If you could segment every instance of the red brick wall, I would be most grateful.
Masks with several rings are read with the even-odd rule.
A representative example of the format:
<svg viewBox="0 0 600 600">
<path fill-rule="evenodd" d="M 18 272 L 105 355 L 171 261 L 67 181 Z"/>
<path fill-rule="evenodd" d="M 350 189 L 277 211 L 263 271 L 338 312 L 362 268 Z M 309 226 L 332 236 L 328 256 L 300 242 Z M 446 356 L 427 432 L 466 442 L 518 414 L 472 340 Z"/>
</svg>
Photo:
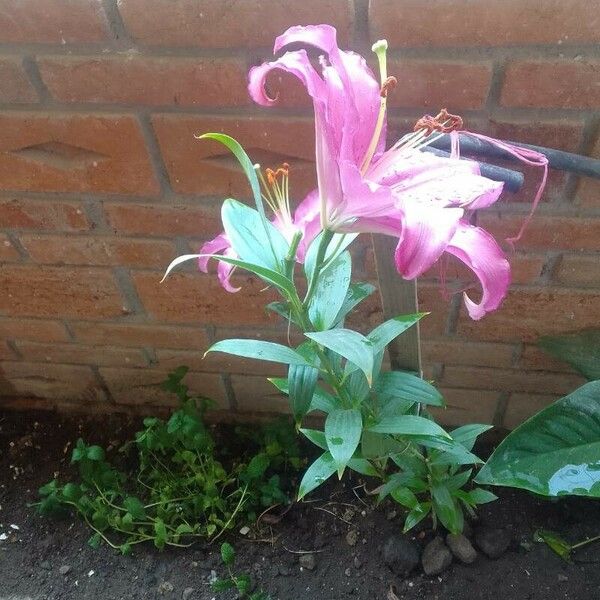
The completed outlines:
<svg viewBox="0 0 600 600">
<path fill-rule="evenodd" d="M 600 157 L 598 109 L 600 105 L 600 20 L 597 3 L 586 0 L 428 0 L 232 0 L 3 0 L 0 4 L 0 387 L 2 405 L 149 411 L 171 401 L 153 385 L 174 365 L 189 364 L 191 387 L 215 398 L 223 409 L 269 412 L 285 406 L 264 380 L 269 365 L 217 356 L 201 361 L 201 353 L 211 341 L 230 335 L 285 339 L 285 328 L 262 312 L 268 295 L 259 283 L 243 275 L 244 293 L 228 296 L 213 279 L 188 270 L 159 285 L 163 269 L 174 256 L 192 250 L 219 231 L 218 209 L 223 196 L 249 194 L 242 178 L 219 146 L 194 140 L 193 134 L 215 129 L 235 135 L 264 165 L 286 160 L 292 164 L 292 190 L 298 198 L 314 184 L 313 141 L 310 105 L 295 82 L 281 92 L 282 106 L 273 112 L 251 105 L 244 83 L 249 67 L 268 57 L 273 38 L 291 24 L 328 22 L 337 26 L 341 43 L 368 54 L 371 42 L 386 36 L 390 44 L 390 71 L 401 81 L 391 97 L 391 129 L 396 135 L 424 112 L 444 107 L 463 115 L 471 129 Z M 441 298 L 433 274 L 420 282 L 421 307 L 434 312 L 423 324 L 423 351 L 427 370 L 446 391 L 450 407 L 443 417 L 448 423 L 473 419 L 511 426 L 580 382 L 580 378 L 532 346 L 537 336 L 598 325 L 600 314 L 600 182 L 553 172 L 541 208 L 512 258 L 516 284 L 502 309 L 477 324 L 467 320 L 457 297 L 450 304 Z M 518 196 L 507 195 L 497 209 L 479 217 L 500 238 L 516 232 L 533 189 L 531 183 Z M 375 277 L 368 239 L 356 245 L 357 271 Z M 366 303 L 354 322 L 375 324 L 381 315 L 374 299 Z"/>
</svg>

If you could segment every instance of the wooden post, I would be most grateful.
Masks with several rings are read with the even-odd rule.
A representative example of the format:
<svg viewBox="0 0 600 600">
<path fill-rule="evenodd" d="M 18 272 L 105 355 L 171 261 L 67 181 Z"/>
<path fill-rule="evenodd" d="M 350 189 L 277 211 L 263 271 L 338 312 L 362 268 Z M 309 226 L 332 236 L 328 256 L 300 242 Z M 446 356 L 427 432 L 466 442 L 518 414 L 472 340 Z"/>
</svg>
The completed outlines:
<svg viewBox="0 0 600 600">
<path fill-rule="evenodd" d="M 408 281 L 399 276 L 396 270 L 394 262 L 394 253 L 397 242 L 393 237 L 381 235 L 372 236 L 380 294 L 382 302 L 384 320 L 404 314 L 418 313 L 417 280 Z M 417 323 L 396 339 L 388 346 L 392 370 L 404 370 L 416 372 L 422 377 L 422 370 L 420 340 L 419 324 Z"/>
</svg>

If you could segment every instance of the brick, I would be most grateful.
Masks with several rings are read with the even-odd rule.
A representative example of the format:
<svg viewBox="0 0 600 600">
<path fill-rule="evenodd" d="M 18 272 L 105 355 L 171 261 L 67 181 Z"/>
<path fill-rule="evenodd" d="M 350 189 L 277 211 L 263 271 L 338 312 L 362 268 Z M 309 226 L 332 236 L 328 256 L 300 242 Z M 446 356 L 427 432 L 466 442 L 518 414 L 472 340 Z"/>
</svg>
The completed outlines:
<svg viewBox="0 0 600 600">
<path fill-rule="evenodd" d="M 507 369 L 445 365 L 443 377 L 440 381 L 441 386 L 484 389 L 490 389 L 495 391 L 516 392 L 566 394 L 584 383 L 585 379 L 579 375 L 562 373 L 554 373 L 535 371 L 522 371 L 514 369 Z"/>
<path fill-rule="evenodd" d="M 247 90 L 247 71 L 245 63 L 238 59 L 211 58 L 151 57 L 130 54 L 108 57 L 71 57 L 59 56 L 38 59 L 41 76 L 52 95 L 59 101 L 73 103 L 111 103 L 131 105 L 154 106 L 167 105 L 205 107 L 243 106 L 251 103 Z"/>
<path fill-rule="evenodd" d="M 508 344 L 486 343 L 479 343 L 466 340 L 454 340 L 442 339 L 434 340 L 426 339 L 421 341 L 422 358 L 424 363 L 443 363 L 447 364 L 492 367 L 511 367 L 513 360 L 514 346 Z"/>
<path fill-rule="evenodd" d="M 600 180 L 590 178 L 580 177 L 576 191 L 577 202 L 580 206 L 595 208 L 600 207 Z M 598 135 L 594 145 L 589 154 L 591 157 L 600 159 L 600 135 Z"/>
<path fill-rule="evenodd" d="M 194 134 L 209 132 L 227 133 L 237 139 L 244 147 L 253 161 L 260 163 L 263 167 L 276 166 L 284 162 L 290 163 L 290 195 L 298 201 L 316 185 L 316 175 L 314 161 L 314 125 L 312 119 L 283 117 L 193 117 L 177 115 L 155 115 L 152 120 L 173 189 L 181 194 L 201 194 L 228 197 L 249 196 L 250 192 L 246 178 L 236 162 L 225 147 L 215 141 L 194 139 Z"/>
<path fill-rule="evenodd" d="M 527 419 L 557 400 L 560 395 L 556 395 L 514 393 L 510 396 L 503 422 L 504 427 L 508 429 L 514 429 Z"/>
<path fill-rule="evenodd" d="M 148 267 L 163 270 L 178 254 L 173 243 L 161 240 L 123 239 L 106 236 L 99 237 L 83 236 L 46 235 L 33 234 L 21 236 L 20 241 L 34 262 L 41 264 L 56 264 L 137 267 Z"/>
<path fill-rule="evenodd" d="M 574 371 L 566 362 L 562 361 L 534 345 L 525 345 L 517 367 L 526 370 L 539 370 L 543 371 L 573 373 Z"/>
<path fill-rule="evenodd" d="M 39 362 L 71 364 L 82 364 L 102 366 L 109 365 L 138 367 L 146 366 L 148 362 L 143 355 L 140 350 L 103 346 L 88 346 L 75 343 L 42 343 L 23 341 L 16 343 L 17 348 L 27 362 Z"/>
<path fill-rule="evenodd" d="M 22 103 L 27 104 L 38 101 L 38 96 L 34 88 L 28 78 L 22 66 L 22 59 L 14 57 L 8 57 L 0 60 L 0 102 L 10 104 Z M 2 17 L 0 13 L 0 21 Z"/>
<path fill-rule="evenodd" d="M 421 0 L 370 0 L 369 21 L 371 29 L 370 39 L 386 38 L 392 47 L 421 47 L 510 46 L 517 45 L 594 43 L 600 41 L 600 21 L 595 5 L 586 0 L 545 0 L 534 5 L 517 0 L 506 0 L 496 3 L 490 3 L 485 0 L 435 0 L 424 7 Z"/>
<path fill-rule="evenodd" d="M 600 86 L 596 85 L 600 72 L 600 61 L 585 59 L 577 61 L 570 60 L 544 61 L 515 61 L 507 65 L 500 100 L 501 106 L 516 107 L 532 107 L 596 109 L 600 101 Z"/>
<path fill-rule="evenodd" d="M 473 321 L 467 317 L 463 306 L 458 326 L 458 333 L 477 340 L 517 342 L 524 341 L 534 342 L 542 335 L 559 334 L 596 326 L 600 318 L 600 308 L 597 295 L 589 292 L 558 289 L 549 289 L 536 288 L 527 290 L 521 289 L 511 291 L 500 308 L 496 312 L 486 315 L 481 321 Z"/>
<path fill-rule="evenodd" d="M 537 213 L 528 225 L 523 236 L 515 245 L 518 250 L 557 250 L 594 251 L 598 250 L 600 235 L 600 218 L 589 217 L 583 218 L 568 216 L 548 216 Z M 499 241 L 512 237 L 517 234 L 526 215 L 512 215 L 491 211 L 481 211 L 478 216 L 478 224 L 489 231 Z"/>
<path fill-rule="evenodd" d="M 390 61 L 388 68 L 389 74 L 395 76 L 400 83 L 389 95 L 389 103 L 391 107 L 415 107 L 419 109 L 432 109 L 435 113 L 443 106 L 454 112 L 460 109 L 479 109 L 485 104 L 490 86 L 492 70 L 490 64 L 480 64 L 457 62 L 405 59 L 401 61 Z"/>
<path fill-rule="evenodd" d="M 133 116 L 26 113 L 2 113 L 0 117 L 0 127 L 3 133 L 0 143 L 0 180 L 4 189 L 25 191 L 50 192 L 78 192 L 117 193 L 135 195 L 151 195 L 157 193 L 159 189 L 138 123 Z"/>
<path fill-rule="evenodd" d="M 20 260 L 20 255 L 9 239 L 6 235 L 0 233 L 0 263 L 5 262 L 12 262 Z"/>
<path fill-rule="evenodd" d="M 232 375 L 231 381 L 237 404 L 237 411 L 245 413 L 267 413 L 290 414 L 290 408 L 288 398 L 279 392 L 264 376 L 246 375 Z"/>
<path fill-rule="evenodd" d="M 441 424 L 448 426 L 457 426 L 475 422 L 483 424 L 490 424 L 493 422 L 499 397 L 499 393 L 495 391 L 483 390 L 475 390 L 444 388 L 440 390 L 446 402 L 446 408 L 431 408 L 431 412 Z"/>
<path fill-rule="evenodd" d="M 43 342 L 58 342 L 67 341 L 69 338 L 67 331 L 63 323 L 56 321 L 38 319 L 14 318 L 0 318 L 0 338 L 15 340 L 27 340 Z"/>
<path fill-rule="evenodd" d="M 86 231 L 90 226 L 85 216 L 82 205 L 77 202 L 58 202 L 43 200 L 37 200 L 17 198 L 0 198 L 0 225 L 5 228 L 31 230 L 72 231 Z"/>
<path fill-rule="evenodd" d="M 0 394 L 5 397 L 18 396 L 30 396 L 48 399 L 64 399 L 77 400 L 84 403 L 101 401 L 105 400 L 105 396 L 96 379 L 90 367 L 84 366 L 22 362 L 2 362 L 0 368 L 3 375 L 0 379 Z"/>
<path fill-rule="evenodd" d="M 276 299 L 275 292 L 264 291 L 265 284 L 260 280 L 247 276 L 240 276 L 235 285 L 242 285 L 242 291 L 235 294 L 228 293 L 222 289 L 216 277 L 198 273 L 186 274 L 182 273 L 171 276 L 162 285 L 156 273 L 145 273 L 140 272 L 132 274 L 137 290 L 148 313 L 158 320 L 174 323 L 186 323 L 235 326 L 257 324 L 268 325 L 269 321 L 275 322 L 275 318 L 268 315 L 264 309 L 265 305 Z"/>
<path fill-rule="evenodd" d="M 97 319 L 121 316 L 124 310 L 121 298 L 110 271 L 100 269 L 70 268 L 5 265 L 0 270 L 0 286 L 3 292 L 0 296 L 0 312 L 5 315 L 14 317 L 25 316 L 50 317 L 77 317 L 87 319 Z"/>
<path fill-rule="evenodd" d="M 51 43 L 63 45 L 72 43 L 105 41 L 108 37 L 108 30 L 101 0 L 4 0 L 0 6 L 0 43 Z"/>
<path fill-rule="evenodd" d="M 153 405 L 175 407 L 179 406 L 179 399 L 173 394 L 161 389 L 160 384 L 166 380 L 168 372 L 151 368 L 141 369 L 105 367 L 100 369 L 100 375 L 106 384 L 111 395 L 117 404 L 130 405 Z M 228 403 L 222 381 L 220 376 L 216 375 L 189 373 L 183 381 L 190 387 L 190 392 L 205 396 L 214 400 L 219 408 L 226 408 Z"/>
<path fill-rule="evenodd" d="M 220 216 L 217 209 L 195 205 L 186 205 L 182 204 L 169 206 L 150 204 L 142 205 L 127 203 L 105 203 L 104 208 L 109 224 L 115 233 L 124 234 L 171 237 L 188 235 L 212 237 L 222 230 Z"/>
<path fill-rule="evenodd" d="M 345 46 L 351 33 L 353 21 L 353 4 L 347 0 L 305 0 L 300 3 L 277 0 L 258 0 L 250 3 L 245 0 L 234 0 L 225 4 L 219 0 L 203 0 L 201 5 L 185 0 L 166 2 L 162 0 L 119 0 L 119 9 L 127 29 L 139 44 L 154 46 L 197 46 L 215 48 L 244 47 L 272 47 L 275 37 L 291 26 L 301 23 L 329 23 L 337 27 L 340 43 Z"/>
<path fill-rule="evenodd" d="M 201 327 L 179 327 L 151 324 L 92 323 L 88 322 L 72 322 L 71 328 L 77 340 L 87 344 L 109 345 L 129 347 L 178 348 L 201 351 L 205 351 L 209 344 L 206 334 Z"/>
<path fill-rule="evenodd" d="M 18 358 L 12 349 L 5 341 L 0 341 L 0 360 L 14 360 Z"/>
<path fill-rule="evenodd" d="M 573 287 L 581 287 L 600 288 L 600 255 L 595 255 L 587 256 L 563 255 L 553 279 L 560 284 Z"/>
</svg>

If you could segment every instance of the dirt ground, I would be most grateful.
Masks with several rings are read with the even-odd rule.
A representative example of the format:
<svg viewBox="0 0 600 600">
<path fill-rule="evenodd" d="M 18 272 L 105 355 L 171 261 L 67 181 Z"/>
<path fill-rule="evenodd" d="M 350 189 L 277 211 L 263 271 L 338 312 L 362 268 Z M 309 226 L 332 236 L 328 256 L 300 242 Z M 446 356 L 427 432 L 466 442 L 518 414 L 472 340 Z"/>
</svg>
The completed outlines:
<svg viewBox="0 0 600 600">
<path fill-rule="evenodd" d="M 358 480 L 347 480 L 345 486 L 337 482 L 312 494 L 308 502 L 294 505 L 279 523 L 259 532 L 254 541 L 240 535 L 228 538 L 236 549 L 238 570 L 248 572 L 274 600 L 320 599 L 445 600 L 591 600 L 600 599 L 600 545 L 596 544 L 577 554 L 576 563 L 567 565 L 543 544 L 532 543 L 533 531 L 539 527 L 555 530 L 574 542 L 600 533 L 600 502 L 575 499 L 555 503 L 510 490 L 500 492 L 500 501 L 482 507 L 472 528 L 497 527 L 509 530 L 512 540 L 508 551 L 493 561 L 481 553 L 472 565 L 453 564 L 438 576 L 425 576 L 420 566 L 406 578 L 395 575 L 381 559 L 382 546 L 388 538 L 400 532 L 402 519 L 391 504 L 375 508 Z M 149 546 L 135 550 L 133 556 L 121 557 L 105 545 L 96 551 L 86 544 L 90 532 L 81 521 L 71 518 L 59 520 L 39 516 L 26 504 L 36 500 L 38 487 L 58 473 L 64 476 L 70 474 L 68 443 L 80 436 L 91 442 L 123 441 L 139 424 L 126 417 L 94 418 L 56 416 L 50 413 L 0 413 L 0 538 L 0 589 L 0 600 L 117 599 L 230 600 L 234 594 L 214 594 L 208 582 L 222 572 L 217 547 L 199 545 L 186 550 L 160 552 Z M 411 537 L 422 548 L 432 537 L 433 533 L 425 528 Z M 300 560 L 309 550 L 314 560 L 311 569 L 301 567 Z"/>
</svg>

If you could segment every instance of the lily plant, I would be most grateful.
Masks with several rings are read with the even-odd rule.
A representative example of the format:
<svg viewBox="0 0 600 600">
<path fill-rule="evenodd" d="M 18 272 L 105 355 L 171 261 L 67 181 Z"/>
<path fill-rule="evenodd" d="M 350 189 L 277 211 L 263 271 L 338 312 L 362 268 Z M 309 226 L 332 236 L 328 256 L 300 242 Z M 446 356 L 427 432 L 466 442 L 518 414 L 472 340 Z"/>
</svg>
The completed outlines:
<svg viewBox="0 0 600 600">
<path fill-rule="evenodd" d="M 346 316 L 376 289 L 367 282 L 352 282 L 352 262 L 348 247 L 360 233 L 384 234 L 398 239 L 394 259 L 399 275 L 410 280 L 420 276 L 447 252 L 471 269 L 482 287 L 479 302 L 464 292 L 464 301 L 470 317 L 477 320 L 499 307 L 510 285 L 510 266 L 501 248 L 488 232 L 469 223 L 472 211 L 488 207 L 499 199 L 503 184 L 482 176 L 476 162 L 460 160 L 456 129 L 462 126 L 461 119 L 442 110 L 438 116 L 421 118 L 414 131 L 386 148 L 387 96 L 398 82 L 387 73 L 385 40 L 373 45 L 380 71 L 377 79 L 362 56 L 339 48 L 333 26 L 293 26 L 275 40 L 274 52 L 280 56 L 250 70 L 248 92 L 259 105 L 274 106 L 278 100 L 266 91 L 267 74 L 277 69 L 289 72 L 300 80 L 314 103 L 317 185 L 292 211 L 289 181 L 293 168 L 286 164 L 270 170 L 254 165 L 239 143 L 225 134 L 208 133 L 198 137 L 220 141 L 236 156 L 249 181 L 256 209 L 231 198 L 224 201 L 221 212 L 224 232 L 202 246 L 199 254 L 180 256 L 169 265 L 165 277 L 178 265 L 193 258 L 205 273 L 210 259 L 218 260 L 218 277 L 225 290 L 235 293 L 234 271 L 239 268 L 254 274 L 279 293 L 281 300 L 266 306 L 304 334 L 304 341 L 295 348 L 263 340 L 232 339 L 219 341 L 207 350 L 288 364 L 288 377 L 269 379 L 287 397 L 299 432 L 322 451 L 303 476 L 298 495 L 301 499 L 335 473 L 341 478 L 346 469 L 381 479 L 376 491 L 380 499 L 390 496 L 406 509 L 405 531 L 429 516 L 452 532 L 462 531 L 464 512 L 472 513 L 476 505 L 496 499 L 492 493 L 470 485 L 473 466 L 482 462 L 471 451 L 478 435 L 490 428 L 486 425 L 467 425 L 449 432 L 437 424 L 426 408 L 445 406 L 440 392 L 416 373 L 383 370 L 385 346 L 424 317 L 424 313 L 404 315 L 386 321 L 365 335 L 345 327 Z M 449 158 L 424 153 L 423 148 L 442 133 L 450 133 L 456 143 Z M 323 429 L 305 428 L 305 416 L 318 413 L 325 416 Z M 317 48 L 322 54 L 316 68 L 305 49 L 285 50 L 289 45 Z"/>
</svg>

